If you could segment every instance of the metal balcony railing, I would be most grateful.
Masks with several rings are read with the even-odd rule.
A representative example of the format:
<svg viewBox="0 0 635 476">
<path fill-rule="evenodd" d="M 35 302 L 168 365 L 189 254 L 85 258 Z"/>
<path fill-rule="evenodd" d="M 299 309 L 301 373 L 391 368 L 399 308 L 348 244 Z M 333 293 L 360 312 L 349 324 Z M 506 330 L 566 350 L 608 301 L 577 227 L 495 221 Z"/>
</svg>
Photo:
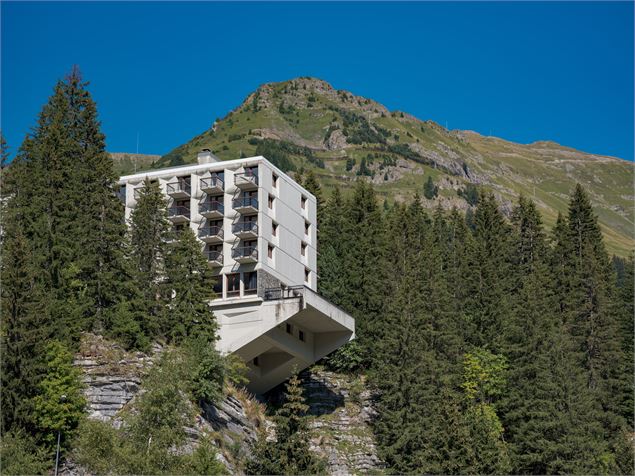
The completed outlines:
<svg viewBox="0 0 635 476">
<path fill-rule="evenodd" d="M 254 197 L 243 197 L 239 198 L 233 199 L 232 203 L 234 209 L 252 207 L 258 210 L 258 199 Z"/>
<path fill-rule="evenodd" d="M 252 221 L 248 222 L 238 221 L 232 225 L 232 233 L 236 234 L 253 232 L 251 233 L 257 234 L 258 230 L 258 225 L 256 221 Z"/>
<path fill-rule="evenodd" d="M 190 208 L 185 206 L 176 206 L 174 205 L 169 207 L 168 212 L 168 217 L 183 216 L 190 217 Z"/>
<path fill-rule="evenodd" d="M 210 177 L 200 179 L 200 188 L 203 190 L 209 189 L 213 189 L 224 190 L 224 181 L 217 175 L 213 175 Z"/>
<path fill-rule="evenodd" d="M 167 193 L 170 195 L 174 195 L 176 194 L 183 195 L 187 194 L 188 196 L 191 192 L 191 185 L 189 181 L 178 181 L 172 182 L 167 184 Z"/>
<path fill-rule="evenodd" d="M 212 250 L 214 251 L 206 251 L 205 254 L 209 262 L 216 262 L 222 265 L 223 263 L 223 253 L 220 251 Z"/>
<path fill-rule="evenodd" d="M 234 175 L 234 181 L 236 185 L 240 187 L 243 186 L 258 186 L 258 174 L 253 172 L 249 171 L 248 172 L 238 173 Z"/>
<path fill-rule="evenodd" d="M 241 246 L 232 248 L 232 259 L 240 259 L 249 258 L 258 259 L 258 251 L 256 246 Z"/>
<path fill-rule="evenodd" d="M 264 300 L 271 300 L 290 299 L 299 297 L 304 295 L 305 286 L 301 285 L 297 285 L 295 286 L 290 286 L 283 288 L 266 288 L 264 292 Z"/>
<path fill-rule="evenodd" d="M 224 211 L 224 204 L 220 201 L 213 200 L 211 201 L 207 201 L 199 203 L 199 213 L 203 214 L 211 212 L 218 212 L 223 215 Z"/>
<path fill-rule="evenodd" d="M 198 229 L 198 237 L 202 239 L 202 238 L 213 237 L 223 238 L 223 228 L 219 226 L 207 226 Z"/>
</svg>

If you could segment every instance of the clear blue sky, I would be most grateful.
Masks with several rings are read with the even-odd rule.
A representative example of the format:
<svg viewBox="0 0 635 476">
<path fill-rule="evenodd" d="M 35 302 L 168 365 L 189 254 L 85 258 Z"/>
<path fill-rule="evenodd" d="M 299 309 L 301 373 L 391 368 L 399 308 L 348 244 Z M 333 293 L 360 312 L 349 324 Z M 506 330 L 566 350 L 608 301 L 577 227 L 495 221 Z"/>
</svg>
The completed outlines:
<svg viewBox="0 0 635 476">
<path fill-rule="evenodd" d="M 141 153 L 164 154 L 209 127 L 215 118 L 223 116 L 261 83 L 314 75 L 335 86 L 377 100 L 391 109 L 405 110 L 422 119 L 432 119 L 451 128 L 470 129 L 524 143 L 545 139 L 588 151 L 633 160 L 633 3 L 163 3 L 2 3 L 2 130 L 15 152 L 59 78 L 78 63 L 98 104 L 109 151 L 135 151 L 138 131 Z"/>
</svg>

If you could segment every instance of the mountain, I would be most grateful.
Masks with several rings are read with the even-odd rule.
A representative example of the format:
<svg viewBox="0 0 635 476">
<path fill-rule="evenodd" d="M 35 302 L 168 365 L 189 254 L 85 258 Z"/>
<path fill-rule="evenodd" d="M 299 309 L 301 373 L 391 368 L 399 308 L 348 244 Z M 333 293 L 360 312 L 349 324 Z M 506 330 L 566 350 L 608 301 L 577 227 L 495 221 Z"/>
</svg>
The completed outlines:
<svg viewBox="0 0 635 476">
<path fill-rule="evenodd" d="M 352 181 L 361 175 L 375 184 L 378 192 L 390 200 L 404 200 L 418 192 L 422 196 L 424 184 L 431 176 L 438 189 L 438 197 L 422 201 L 430 209 L 440 204 L 445 208 L 455 206 L 466 210 L 469 206 L 461 191 L 469 184 L 493 190 L 507 213 L 520 193 L 536 200 L 547 225 L 552 226 L 559 212 L 565 212 L 569 193 L 577 182 L 583 184 L 591 195 L 611 252 L 624 255 L 635 249 L 634 229 L 633 190 L 634 171 L 632 163 L 616 158 L 586 153 L 548 141 L 520 144 L 470 131 L 448 130 L 433 121 L 424 121 L 402 111 L 391 111 L 375 101 L 333 87 L 325 81 L 312 78 L 299 78 L 288 81 L 265 84 L 247 97 L 242 104 L 222 119 L 216 120 L 212 127 L 154 162 L 153 168 L 193 163 L 200 148 L 209 148 L 222 159 L 234 159 L 241 156 L 264 155 L 286 171 L 312 168 L 326 189 Z"/>
<path fill-rule="evenodd" d="M 152 167 L 162 156 L 155 155 L 132 153 L 110 153 L 118 173 L 122 175 L 134 173 L 139 170 L 146 170 Z"/>
</svg>

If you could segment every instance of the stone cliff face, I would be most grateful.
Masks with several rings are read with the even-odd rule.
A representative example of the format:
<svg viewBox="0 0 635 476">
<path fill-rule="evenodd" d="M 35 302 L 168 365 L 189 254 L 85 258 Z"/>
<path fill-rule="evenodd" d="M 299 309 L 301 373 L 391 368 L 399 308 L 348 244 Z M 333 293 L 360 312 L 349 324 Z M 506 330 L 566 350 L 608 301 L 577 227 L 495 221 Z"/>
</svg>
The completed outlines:
<svg viewBox="0 0 635 476">
<path fill-rule="evenodd" d="M 164 349 L 156 344 L 148 355 L 140 352 L 133 353 L 124 351 L 120 346 L 101 337 L 91 334 L 85 334 L 74 362 L 83 372 L 84 391 L 87 402 L 88 417 L 96 420 L 109 421 L 115 426 L 121 425 L 120 412 L 126 408 L 141 389 L 142 380 L 158 354 Z M 216 405 L 204 405 L 201 414 L 197 415 L 186 430 L 189 440 L 187 446 L 191 449 L 195 448 L 200 437 L 211 434 L 219 449 L 219 459 L 226 467 L 231 474 L 240 474 L 240 462 L 249 456 L 250 443 L 256 438 L 258 429 L 264 424 L 264 406 L 252 398 L 245 392 L 230 386 L 227 390 L 225 398 Z M 66 475 L 86 475 L 88 471 L 67 460 L 61 472 Z"/>
<path fill-rule="evenodd" d="M 379 459 L 370 425 L 375 414 L 372 404 L 372 393 L 365 387 L 363 379 L 327 371 L 319 366 L 315 366 L 302 374 L 303 386 L 312 417 L 311 426 L 313 430 L 312 448 L 327 459 L 330 474 L 341 475 L 375 473 L 380 472 L 384 467 L 383 462 Z"/>
<path fill-rule="evenodd" d="M 372 394 L 365 388 L 363 379 L 327 371 L 318 365 L 301 375 L 309 410 L 310 425 L 313 431 L 312 449 L 327 460 L 329 473 L 338 475 L 359 474 L 382 471 L 383 465 L 377 455 L 370 424 L 375 414 L 372 405 Z M 142 388 L 142 380 L 158 354 L 164 349 L 156 344 L 149 354 L 129 352 L 100 336 L 85 334 L 74 363 L 82 370 L 89 418 L 110 422 L 117 427 L 122 423 L 119 417 Z M 219 459 L 231 474 L 241 474 L 242 463 L 250 456 L 250 445 L 262 430 L 272 436 L 273 422 L 265 417 L 265 406 L 243 390 L 229 386 L 224 399 L 216 405 L 205 404 L 200 413 L 186 430 L 189 438 L 188 446 L 193 450 L 203 435 L 211 435 L 219 449 Z M 89 473 L 68 460 L 62 468 L 62 475 L 84 475 Z M 280 397 L 283 386 L 270 396 L 274 402 Z"/>
</svg>

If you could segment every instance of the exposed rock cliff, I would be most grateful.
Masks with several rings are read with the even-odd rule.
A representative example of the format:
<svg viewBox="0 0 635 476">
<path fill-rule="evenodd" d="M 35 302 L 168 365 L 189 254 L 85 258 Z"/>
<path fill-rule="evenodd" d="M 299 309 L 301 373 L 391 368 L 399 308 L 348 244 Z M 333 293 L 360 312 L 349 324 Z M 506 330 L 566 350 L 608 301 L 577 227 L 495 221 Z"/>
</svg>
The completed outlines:
<svg viewBox="0 0 635 476">
<path fill-rule="evenodd" d="M 375 415 L 372 405 L 372 393 L 365 387 L 363 379 L 327 371 L 318 365 L 301 375 L 312 418 L 311 426 L 315 432 L 312 441 L 313 449 L 327 459 L 330 474 L 341 475 L 375 473 L 380 471 L 384 466 L 378 456 L 370 424 Z"/>
<path fill-rule="evenodd" d="M 372 394 L 365 388 L 363 379 L 327 371 L 318 365 L 301 374 L 313 430 L 312 449 L 327 459 L 329 473 L 338 475 L 361 474 L 380 471 L 384 466 L 377 455 L 370 424 L 375 414 L 372 405 Z M 127 352 L 118 345 L 100 336 L 85 333 L 74 364 L 82 369 L 89 418 L 111 422 L 116 426 L 122 424 L 119 416 L 133 400 L 142 387 L 143 378 L 163 348 L 156 344 L 150 353 Z M 216 405 L 206 403 L 187 429 L 189 449 L 194 449 L 203 435 L 211 435 L 219 450 L 219 459 L 231 474 L 241 474 L 242 463 L 250 456 L 250 445 L 262 430 L 272 435 L 273 422 L 265 417 L 266 406 L 241 389 L 229 385 L 224 399 Z M 86 475 L 88 471 L 67 460 L 62 469 L 62 475 Z M 269 396 L 273 404 L 279 399 L 283 390 L 283 386 Z"/>
</svg>

